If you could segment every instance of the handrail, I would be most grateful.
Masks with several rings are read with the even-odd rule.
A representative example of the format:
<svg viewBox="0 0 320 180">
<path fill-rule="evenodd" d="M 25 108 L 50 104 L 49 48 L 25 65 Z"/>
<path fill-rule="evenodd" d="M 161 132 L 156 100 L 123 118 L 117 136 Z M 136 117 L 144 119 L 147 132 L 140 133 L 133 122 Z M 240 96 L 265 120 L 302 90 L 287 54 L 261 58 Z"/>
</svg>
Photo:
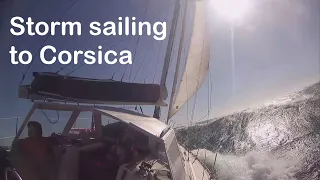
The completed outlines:
<svg viewBox="0 0 320 180">
<path fill-rule="evenodd" d="M 17 180 L 22 180 L 22 179 L 18 173 L 14 168 L 8 167 L 5 169 L 5 180 L 11 180 L 9 179 L 8 179 L 8 175 L 11 171 L 12 172 L 14 176 L 15 176 Z"/>
<path fill-rule="evenodd" d="M 8 136 L 6 137 L 0 137 L 0 140 L 4 139 L 8 139 L 16 137 L 14 136 Z"/>
</svg>

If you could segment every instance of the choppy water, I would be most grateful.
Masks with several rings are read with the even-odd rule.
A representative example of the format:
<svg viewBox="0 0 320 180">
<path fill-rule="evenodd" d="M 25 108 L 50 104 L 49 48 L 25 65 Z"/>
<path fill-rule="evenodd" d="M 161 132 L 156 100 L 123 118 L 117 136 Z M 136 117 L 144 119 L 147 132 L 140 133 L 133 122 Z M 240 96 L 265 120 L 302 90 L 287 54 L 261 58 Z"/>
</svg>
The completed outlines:
<svg viewBox="0 0 320 180">
<path fill-rule="evenodd" d="M 276 100 L 256 109 L 248 110 L 237 113 L 224 117 L 212 120 L 190 127 L 180 129 L 177 135 L 180 142 L 193 150 L 197 154 L 197 149 L 201 149 L 198 153 L 203 159 L 206 151 L 206 163 L 213 163 L 213 152 L 218 152 L 216 167 L 220 180 L 316 180 L 320 179 L 320 82 L 301 91 L 280 99 Z"/>
</svg>

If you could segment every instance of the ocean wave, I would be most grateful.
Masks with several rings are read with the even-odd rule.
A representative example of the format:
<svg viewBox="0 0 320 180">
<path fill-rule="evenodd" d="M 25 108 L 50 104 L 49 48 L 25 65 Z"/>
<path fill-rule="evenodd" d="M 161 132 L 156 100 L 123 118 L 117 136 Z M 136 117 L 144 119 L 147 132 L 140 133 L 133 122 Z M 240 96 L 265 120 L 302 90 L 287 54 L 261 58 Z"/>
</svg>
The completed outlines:
<svg viewBox="0 0 320 180">
<path fill-rule="evenodd" d="M 193 150 L 202 149 L 202 154 L 206 153 L 218 152 L 216 167 L 217 172 L 222 180 L 242 179 L 247 180 L 320 180 L 320 83 L 318 83 L 304 89 L 304 90 L 291 94 L 281 99 L 276 100 L 261 107 L 236 113 L 223 117 L 196 124 L 187 128 L 183 128 L 177 129 L 177 135 L 178 141 L 189 149 Z M 213 162 L 212 158 L 209 162 Z"/>
<path fill-rule="evenodd" d="M 295 176 L 299 169 L 298 163 L 294 160 L 282 159 L 277 159 L 273 157 L 267 153 L 263 153 L 254 151 L 252 151 L 243 156 L 226 155 L 218 154 L 216 161 L 215 168 L 217 173 L 220 180 L 297 180 Z M 200 161 L 204 162 L 207 166 L 212 166 L 214 162 L 215 153 L 204 149 L 200 149 L 198 153 L 198 157 Z M 192 152 L 196 155 L 197 150 Z"/>
</svg>

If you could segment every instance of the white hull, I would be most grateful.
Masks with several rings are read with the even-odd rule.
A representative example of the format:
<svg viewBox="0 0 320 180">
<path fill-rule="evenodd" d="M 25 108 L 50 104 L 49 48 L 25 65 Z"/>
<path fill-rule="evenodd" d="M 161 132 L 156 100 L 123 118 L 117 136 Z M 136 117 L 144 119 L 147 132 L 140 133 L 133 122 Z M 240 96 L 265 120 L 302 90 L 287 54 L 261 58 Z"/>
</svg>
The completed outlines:
<svg viewBox="0 0 320 180">
<path fill-rule="evenodd" d="M 188 160 L 188 153 L 181 145 L 180 147 L 185 165 L 186 175 L 186 179 L 189 180 L 211 180 L 210 178 L 210 174 L 208 171 L 190 151 Z"/>
</svg>

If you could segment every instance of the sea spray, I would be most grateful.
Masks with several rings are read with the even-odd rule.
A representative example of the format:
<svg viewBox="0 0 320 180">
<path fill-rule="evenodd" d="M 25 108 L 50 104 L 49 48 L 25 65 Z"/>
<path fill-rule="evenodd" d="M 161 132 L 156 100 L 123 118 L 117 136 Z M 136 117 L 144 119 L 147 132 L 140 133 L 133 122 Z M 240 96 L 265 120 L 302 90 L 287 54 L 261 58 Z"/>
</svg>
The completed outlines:
<svg viewBox="0 0 320 180">
<path fill-rule="evenodd" d="M 295 172 L 299 169 L 295 166 L 296 162 L 292 160 L 278 159 L 273 158 L 272 156 L 266 153 L 262 152 L 258 152 L 252 151 L 243 156 L 226 155 L 218 154 L 217 160 L 215 166 L 218 176 L 220 180 L 296 180 L 294 176 Z M 207 165 L 212 166 L 214 161 L 215 153 L 207 150 L 201 149 L 198 153 L 198 158 Z M 196 154 L 197 149 L 192 153 Z M 206 160 L 204 160 L 205 154 L 206 152 Z"/>
</svg>

